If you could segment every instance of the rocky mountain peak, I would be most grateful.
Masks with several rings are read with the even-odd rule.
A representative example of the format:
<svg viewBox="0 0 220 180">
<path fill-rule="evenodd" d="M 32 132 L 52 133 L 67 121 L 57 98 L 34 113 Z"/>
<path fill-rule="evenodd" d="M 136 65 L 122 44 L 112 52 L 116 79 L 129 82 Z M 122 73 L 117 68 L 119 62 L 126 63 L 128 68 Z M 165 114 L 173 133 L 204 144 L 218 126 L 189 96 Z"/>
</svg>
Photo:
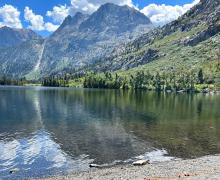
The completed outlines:
<svg viewBox="0 0 220 180">
<path fill-rule="evenodd" d="M 0 28 L 0 30 L 9 30 L 12 29 L 7 26 L 4 26 Z"/>
<path fill-rule="evenodd" d="M 82 12 L 77 12 L 74 16 L 73 18 L 78 19 L 82 19 L 86 17 L 88 17 L 88 15 L 86 14 L 80 13 Z"/>
<path fill-rule="evenodd" d="M 118 33 L 122 33 L 133 29 L 139 25 L 150 25 L 151 23 L 150 19 L 140 12 L 134 9 L 127 6 L 119 6 L 111 3 L 107 3 L 103 5 L 95 12 L 84 22 L 81 24 L 80 29 L 83 30 L 91 30 L 97 32 L 106 31 L 104 30 L 113 31 Z"/>
<path fill-rule="evenodd" d="M 208 18 L 212 18 L 214 16 L 218 16 L 219 18 L 220 10 L 220 1 L 218 0 L 200 0 L 200 2 L 196 5 L 183 16 L 182 18 L 196 18 L 198 20 L 207 22 L 209 21 Z"/>
<path fill-rule="evenodd" d="M 71 28 L 73 29 L 78 27 L 82 22 L 88 18 L 88 15 L 86 14 L 80 13 L 82 12 L 77 12 L 74 16 L 68 15 L 64 20 L 60 27 L 59 27 L 57 31 L 58 31 L 58 32 L 64 28 L 72 27 Z"/>
<path fill-rule="evenodd" d="M 18 29 L 12 28 L 5 26 L 4 26 L 0 28 L 0 46 L 8 47 L 9 46 L 15 46 L 21 44 L 23 42 L 31 40 L 36 40 L 41 39 L 41 37 L 33 31 L 28 29 Z"/>
<path fill-rule="evenodd" d="M 108 13 L 110 11 L 113 13 L 119 9 L 120 9 L 125 6 L 119 6 L 113 3 L 106 3 L 102 5 L 101 5 L 97 11 L 97 12 L 101 12 Z M 127 5 L 126 8 L 129 8 Z"/>
</svg>

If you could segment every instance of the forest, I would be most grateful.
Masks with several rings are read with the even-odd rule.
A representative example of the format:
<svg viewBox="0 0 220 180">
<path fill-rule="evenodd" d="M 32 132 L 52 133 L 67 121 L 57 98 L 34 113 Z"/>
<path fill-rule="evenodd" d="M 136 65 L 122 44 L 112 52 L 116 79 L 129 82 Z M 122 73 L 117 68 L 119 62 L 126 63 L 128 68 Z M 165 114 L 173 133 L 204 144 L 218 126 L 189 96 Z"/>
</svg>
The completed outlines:
<svg viewBox="0 0 220 180">
<path fill-rule="evenodd" d="M 108 72 L 102 74 L 90 73 L 87 74 L 84 80 L 83 85 L 84 88 L 95 88 L 118 89 L 142 89 L 160 91 L 184 91 L 186 92 L 207 91 L 207 89 L 214 89 L 214 85 L 212 85 L 216 83 L 213 78 L 205 77 L 202 68 L 197 72 L 192 72 L 194 71 L 181 73 L 180 72 L 176 73 L 175 72 L 171 73 L 161 73 L 157 72 L 154 74 L 147 72 L 139 71 L 134 75 L 120 76 L 116 73 L 113 74 Z"/>
<path fill-rule="evenodd" d="M 7 78 L 6 76 L 0 77 L 0 85 L 13 85 L 22 86 L 26 85 L 35 84 L 47 87 L 77 87 L 90 88 L 113 89 L 143 89 L 151 91 L 160 91 L 183 92 L 207 92 L 212 91 L 219 90 L 220 85 L 220 81 L 216 78 L 210 77 L 204 74 L 203 69 L 199 69 L 198 71 L 180 72 L 182 71 L 165 73 L 165 72 L 160 73 L 158 72 L 153 73 L 141 71 L 137 71 L 136 73 L 123 75 L 123 74 L 107 72 L 103 73 L 99 73 L 91 72 L 84 74 L 65 74 L 58 76 L 55 75 L 44 78 L 37 81 L 29 81 L 24 78 L 20 79 Z"/>
<path fill-rule="evenodd" d="M 26 84 L 27 82 L 27 80 L 25 78 L 17 79 L 4 76 L 0 76 L 0 85 L 9 85 L 22 86 Z"/>
<path fill-rule="evenodd" d="M 48 77 L 43 79 L 41 83 L 43 85 L 41 86 L 54 87 L 69 87 L 69 77 L 66 75 L 62 76 L 64 77 L 58 76 L 54 76 Z"/>
</svg>

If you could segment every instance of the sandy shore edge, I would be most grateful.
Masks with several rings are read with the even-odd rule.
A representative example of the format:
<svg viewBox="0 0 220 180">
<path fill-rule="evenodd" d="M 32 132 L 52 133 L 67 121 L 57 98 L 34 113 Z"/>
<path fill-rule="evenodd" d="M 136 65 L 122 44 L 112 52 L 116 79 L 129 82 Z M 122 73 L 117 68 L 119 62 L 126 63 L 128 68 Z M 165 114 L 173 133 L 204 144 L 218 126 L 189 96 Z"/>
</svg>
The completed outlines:
<svg viewBox="0 0 220 180">
<path fill-rule="evenodd" d="M 131 165 L 117 166 L 109 168 L 100 169 L 92 168 L 89 171 L 70 174 L 65 176 L 59 176 L 46 178 L 43 180 L 70 180 L 68 179 L 75 180 L 86 180 L 90 179 L 97 180 L 112 180 L 127 179 L 147 180 L 170 179 L 197 179 L 201 180 L 206 179 L 220 179 L 220 155 L 216 155 L 212 156 L 207 156 L 195 159 L 187 160 L 179 160 L 166 162 L 162 162 L 144 165 L 145 166 L 135 166 Z"/>
</svg>

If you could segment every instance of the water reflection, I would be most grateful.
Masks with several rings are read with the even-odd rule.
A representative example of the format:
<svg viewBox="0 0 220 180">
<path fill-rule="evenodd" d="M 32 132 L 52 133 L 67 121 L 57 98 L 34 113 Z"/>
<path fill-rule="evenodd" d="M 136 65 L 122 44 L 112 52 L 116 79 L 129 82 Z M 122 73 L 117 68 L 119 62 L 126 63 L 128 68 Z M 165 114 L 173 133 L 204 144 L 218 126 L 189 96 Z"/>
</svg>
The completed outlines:
<svg viewBox="0 0 220 180">
<path fill-rule="evenodd" d="M 170 160 L 172 156 L 183 158 L 191 158 L 220 152 L 220 134 L 217 130 L 220 126 L 220 114 L 219 110 L 220 100 L 220 96 L 187 95 L 159 94 L 142 91 L 137 92 L 131 91 L 72 89 L 0 87 L 0 176 L 6 177 L 25 176 L 39 176 L 71 171 L 85 170 L 89 168 L 89 163 L 111 164 L 117 160 L 121 161 L 127 161 L 133 157 L 146 158 L 156 161 Z M 9 171 L 14 168 L 19 168 L 18 172 L 9 176 Z"/>
<path fill-rule="evenodd" d="M 60 146 L 51 139 L 49 134 L 44 132 L 38 131 L 29 138 L 15 139 L 11 141 L 7 142 L 0 142 L 0 173 L 3 177 L 7 178 L 16 177 L 21 177 L 25 176 L 30 177 L 30 176 L 35 177 L 35 176 L 52 175 L 57 173 L 60 171 L 75 170 L 75 171 L 83 169 L 88 169 L 88 163 L 93 162 L 86 156 L 82 155 L 73 159 L 68 156 L 65 152 L 61 150 Z M 16 168 L 17 173 L 13 175 L 10 175 L 9 172 Z"/>
</svg>

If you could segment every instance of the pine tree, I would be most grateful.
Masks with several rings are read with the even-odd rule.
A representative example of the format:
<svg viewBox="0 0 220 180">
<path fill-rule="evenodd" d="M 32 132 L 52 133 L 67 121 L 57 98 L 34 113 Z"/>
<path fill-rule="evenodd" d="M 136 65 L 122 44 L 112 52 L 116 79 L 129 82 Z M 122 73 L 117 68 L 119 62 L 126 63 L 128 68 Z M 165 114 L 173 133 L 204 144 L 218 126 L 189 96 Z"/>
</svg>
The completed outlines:
<svg viewBox="0 0 220 180">
<path fill-rule="evenodd" d="M 203 84 L 204 82 L 203 70 L 201 68 L 198 73 L 198 80 L 199 84 Z"/>
</svg>

